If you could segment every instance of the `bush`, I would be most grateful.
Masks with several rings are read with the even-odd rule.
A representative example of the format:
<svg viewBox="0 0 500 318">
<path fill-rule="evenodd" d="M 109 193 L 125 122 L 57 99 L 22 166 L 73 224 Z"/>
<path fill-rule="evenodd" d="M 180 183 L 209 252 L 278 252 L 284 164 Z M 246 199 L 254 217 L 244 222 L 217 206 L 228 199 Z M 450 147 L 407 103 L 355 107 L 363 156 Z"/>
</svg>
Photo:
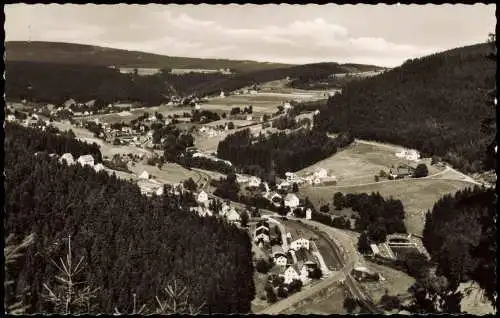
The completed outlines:
<svg viewBox="0 0 500 318">
<path fill-rule="evenodd" d="M 426 165 L 424 164 L 419 164 L 416 168 L 414 173 L 414 177 L 417 178 L 427 177 L 428 175 L 428 169 Z"/>
<path fill-rule="evenodd" d="M 259 259 L 256 264 L 256 270 L 260 273 L 264 274 L 268 273 L 269 269 L 271 268 L 271 264 L 267 261 L 263 259 Z"/>
<path fill-rule="evenodd" d="M 401 302 L 399 298 L 395 296 L 391 296 L 387 294 L 385 294 L 381 297 L 380 302 L 381 306 L 386 310 L 391 311 L 391 310 L 400 308 L 401 304 Z"/>
<path fill-rule="evenodd" d="M 379 182 L 379 176 L 377 175 L 376 174 L 374 178 L 375 182 Z"/>
<path fill-rule="evenodd" d="M 322 205 L 320 208 L 320 212 L 327 213 L 330 211 L 329 206 L 328 204 L 324 204 L 326 205 Z"/>
</svg>

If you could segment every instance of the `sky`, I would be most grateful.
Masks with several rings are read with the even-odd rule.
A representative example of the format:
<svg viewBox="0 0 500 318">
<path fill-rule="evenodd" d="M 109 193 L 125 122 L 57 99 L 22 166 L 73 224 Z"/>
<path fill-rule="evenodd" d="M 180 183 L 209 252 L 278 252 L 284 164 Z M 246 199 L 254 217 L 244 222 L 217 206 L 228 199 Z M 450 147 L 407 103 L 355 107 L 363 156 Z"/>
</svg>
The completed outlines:
<svg viewBox="0 0 500 318">
<path fill-rule="evenodd" d="M 489 32 L 494 32 L 496 23 L 495 5 L 476 4 L 472 5 L 332 5 L 251 5 L 159 5 L 155 4 L 143 5 L 84 5 L 60 4 L 41 5 L 11 4 L 5 6 L 5 25 L 6 41 L 49 41 L 87 44 L 175 56 L 263 61 L 296 64 L 323 62 L 358 63 L 392 67 L 399 65 L 409 58 L 414 58 L 457 47 L 486 41 Z"/>
</svg>

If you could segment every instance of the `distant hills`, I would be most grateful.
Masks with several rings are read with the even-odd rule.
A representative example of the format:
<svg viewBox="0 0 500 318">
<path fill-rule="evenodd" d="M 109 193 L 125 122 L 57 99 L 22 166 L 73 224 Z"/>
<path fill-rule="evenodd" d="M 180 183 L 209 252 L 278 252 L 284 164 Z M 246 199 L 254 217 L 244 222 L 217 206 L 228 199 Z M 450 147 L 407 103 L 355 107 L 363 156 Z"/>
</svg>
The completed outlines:
<svg viewBox="0 0 500 318">
<path fill-rule="evenodd" d="M 68 64 L 78 64 L 100 66 L 113 66 L 151 68 L 212 69 L 230 68 L 236 72 L 248 72 L 262 70 L 282 68 L 292 66 L 288 64 L 272 63 L 249 61 L 241 61 L 222 59 L 205 59 L 199 58 L 177 57 L 134 51 L 79 44 L 56 42 L 50 42 L 34 41 L 30 42 L 22 41 L 9 41 L 5 43 L 6 57 L 6 61 L 18 61 L 41 62 Z"/>
<path fill-rule="evenodd" d="M 40 102 L 61 103 L 71 97 L 80 103 L 93 99 L 99 99 L 104 103 L 118 101 L 140 102 L 146 106 L 159 104 L 167 100 L 169 95 L 187 96 L 192 94 L 202 96 L 220 93 L 221 90 L 227 92 L 256 84 L 282 79 L 287 77 L 306 83 L 323 80 L 332 74 L 345 73 L 353 73 L 380 70 L 377 66 L 354 64 L 320 63 L 301 65 L 293 65 L 217 59 L 205 59 L 163 56 L 161 55 L 78 44 L 47 42 L 6 42 L 6 62 L 7 80 L 6 91 L 8 100 L 19 100 L 26 99 Z M 210 74 L 194 73 L 179 75 L 162 72 L 149 76 L 137 76 L 133 74 L 121 74 L 118 69 L 113 69 L 108 66 L 136 68 L 186 69 L 231 69 L 237 73 L 226 75 L 218 73 Z"/>
<path fill-rule="evenodd" d="M 399 144 L 418 149 L 427 155 L 439 156 L 454 166 L 470 172 L 481 170 L 481 162 L 490 141 L 480 132 L 482 119 L 495 116 L 493 107 L 488 106 L 487 99 L 488 92 L 495 87 L 496 63 L 486 57 L 491 51 L 489 44 L 478 44 L 455 49 L 408 61 L 400 66 L 375 77 L 349 83 L 343 89 L 342 94 L 332 97 L 316 119 L 315 123 L 319 129 L 331 132 L 351 132 L 355 137 Z"/>
</svg>

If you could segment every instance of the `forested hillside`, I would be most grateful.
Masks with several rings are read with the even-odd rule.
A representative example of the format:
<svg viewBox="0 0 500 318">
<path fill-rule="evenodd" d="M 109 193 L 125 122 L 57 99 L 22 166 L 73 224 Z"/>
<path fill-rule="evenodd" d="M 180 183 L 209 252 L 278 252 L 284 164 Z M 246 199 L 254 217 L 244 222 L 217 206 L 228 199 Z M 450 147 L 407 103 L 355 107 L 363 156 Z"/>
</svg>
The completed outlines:
<svg viewBox="0 0 500 318">
<path fill-rule="evenodd" d="M 282 177 L 286 171 L 297 171 L 328 157 L 336 153 L 338 149 L 349 145 L 353 140 L 349 134 L 340 134 L 337 138 L 333 139 L 329 138 L 324 133 L 313 130 L 301 130 L 293 132 L 289 134 L 283 133 L 276 133 L 266 137 L 262 135 L 258 137 L 253 137 L 248 128 L 230 135 L 219 143 L 217 153 L 220 158 L 231 161 L 237 167 L 245 173 L 249 173 L 267 178 L 270 175 L 269 179 L 275 179 L 272 175 L 277 174 Z"/>
<path fill-rule="evenodd" d="M 425 155 L 437 155 L 454 166 L 469 172 L 480 170 L 485 147 L 491 141 L 481 133 L 479 128 L 484 117 L 494 116 L 494 110 L 485 103 L 486 92 L 495 86 L 496 61 L 486 58 L 492 49 L 486 44 L 479 44 L 452 50 L 405 62 L 402 66 L 393 69 L 378 76 L 361 81 L 354 81 L 344 87 L 342 94 L 331 97 L 327 105 L 315 119 L 315 124 L 325 131 L 333 132 L 348 131 L 358 138 L 394 143 L 418 149 Z"/>
<path fill-rule="evenodd" d="M 150 308 L 156 305 L 155 296 L 162 296 L 161 292 L 173 278 L 187 286 L 194 305 L 206 304 L 201 311 L 207 313 L 245 313 L 250 311 L 250 301 L 254 298 L 253 271 L 250 240 L 247 233 L 216 218 L 202 218 L 188 211 L 187 207 L 195 201 L 190 193 L 175 198 L 165 192 L 165 196 L 148 198 L 142 195 L 135 184 L 108 175 L 103 171 L 96 173 L 92 168 L 75 165 L 67 166 L 46 155 L 33 155 L 41 143 L 28 140 L 36 137 L 28 130 L 8 124 L 6 128 L 5 153 L 5 235 L 14 234 L 19 240 L 31 233 L 35 234 L 34 243 L 25 250 L 23 257 L 7 268 L 7 279 L 14 282 L 5 292 L 7 303 L 13 303 L 16 295 L 20 295 L 29 306 L 27 313 L 41 312 L 52 313 L 56 310 L 42 296 L 48 292 L 42 284 L 53 285 L 56 280 L 57 269 L 51 261 L 66 256 L 66 239 L 70 234 L 74 260 L 84 256 L 82 278 L 90 288 L 99 288 L 95 299 L 91 299 L 87 308 L 81 312 L 112 314 L 115 307 L 131 313 L 135 294 L 138 304 L 147 304 Z M 50 139 L 42 132 L 38 132 L 42 139 Z M 70 150 L 61 145 L 52 148 Z"/>
<path fill-rule="evenodd" d="M 25 61 L 102 66 L 109 66 L 113 65 L 127 67 L 162 68 L 213 69 L 229 68 L 237 72 L 248 72 L 266 69 L 272 69 L 291 66 L 286 64 L 249 61 L 239 61 L 223 59 L 209 59 L 197 58 L 177 57 L 134 51 L 80 44 L 56 42 L 52 42 L 32 41 L 28 42 L 22 41 L 10 41 L 5 43 L 6 55 L 6 61 Z"/>
<path fill-rule="evenodd" d="M 31 62 L 12 62 L 6 61 L 6 96 L 8 100 L 17 101 L 24 99 L 37 102 L 60 104 L 71 98 L 82 103 L 95 99 L 104 105 L 118 101 L 125 102 L 138 102 L 146 106 L 154 106 L 168 101 L 168 95 L 174 95 L 186 96 L 194 92 L 201 86 L 227 77 L 227 75 L 194 73 L 179 75 L 167 73 L 162 73 L 150 76 L 140 76 L 132 74 L 121 74 L 119 70 L 101 66 L 53 63 Z"/>
<path fill-rule="evenodd" d="M 470 279 L 477 281 L 486 292 L 486 296 L 495 304 L 496 284 L 497 280 L 496 267 L 497 244 L 496 211 L 497 197 L 494 189 L 482 189 L 477 187 L 457 192 L 455 195 L 446 195 L 435 204 L 432 210 L 427 213 L 423 237 L 423 241 L 432 258 L 438 264 L 438 272 L 446 277 L 453 290 L 462 282 L 466 282 Z"/>
</svg>

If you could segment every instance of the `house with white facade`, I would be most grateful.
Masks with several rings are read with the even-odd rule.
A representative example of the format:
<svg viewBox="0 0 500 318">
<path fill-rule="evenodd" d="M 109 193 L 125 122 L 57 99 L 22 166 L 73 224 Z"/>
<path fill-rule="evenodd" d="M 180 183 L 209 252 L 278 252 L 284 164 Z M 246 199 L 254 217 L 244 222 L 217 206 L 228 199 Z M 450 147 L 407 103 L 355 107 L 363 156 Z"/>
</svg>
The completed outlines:
<svg viewBox="0 0 500 318">
<path fill-rule="evenodd" d="M 220 97 L 223 98 L 225 97 L 225 93 L 222 91 L 221 90 Z"/>
<path fill-rule="evenodd" d="M 252 175 L 249 179 L 249 181 L 248 186 L 253 187 L 259 187 L 261 183 L 261 179 L 257 177 L 253 176 Z"/>
<path fill-rule="evenodd" d="M 204 191 L 203 190 L 198 194 L 197 198 L 197 202 L 200 204 L 208 205 L 209 201 L 209 199 L 208 194 Z"/>
<path fill-rule="evenodd" d="M 309 250 L 310 244 L 309 240 L 308 240 L 304 238 L 300 238 L 291 242 L 290 247 L 292 249 L 296 251 L 302 248 Z"/>
<path fill-rule="evenodd" d="M 104 165 L 100 163 L 96 165 L 95 164 L 94 169 L 97 173 L 98 172 L 104 169 Z"/>
<path fill-rule="evenodd" d="M 147 171 L 143 171 L 138 177 L 140 178 L 138 179 L 144 179 L 146 180 L 150 178 L 150 176 L 148 172 Z"/>
<path fill-rule="evenodd" d="M 305 215 L 306 220 L 311 220 L 312 218 L 312 211 L 309 207 L 306 211 L 306 217 Z"/>
<path fill-rule="evenodd" d="M 273 259 L 274 259 L 274 263 L 278 266 L 282 266 L 282 267 L 287 265 L 288 264 L 288 260 L 286 256 L 280 254 L 280 255 L 275 256 Z"/>
<path fill-rule="evenodd" d="M 65 153 L 59 158 L 59 162 L 64 163 L 62 162 L 66 162 L 66 164 L 71 165 L 75 163 L 74 159 L 71 153 Z"/>
<path fill-rule="evenodd" d="M 289 102 L 285 102 L 283 106 L 285 111 L 286 112 L 290 111 L 293 107 L 292 106 Z"/>
<path fill-rule="evenodd" d="M 291 182 L 296 182 L 299 178 L 295 173 L 291 172 L 285 172 L 286 181 Z"/>
<path fill-rule="evenodd" d="M 289 181 L 284 181 L 282 182 L 277 185 L 277 189 L 281 190 L 285 190 L 289 189 L 292 185 Z"/>
<path fill-rule="evenodd" d="M 284 200 L 284 203 L 285 207 L 288 207 L 293 210 L 292 211 L 299 206 L 300 202 L 299 198 L 294 194 L 292 193 L 288 193 L 290 194 L 287 194 Z"/>
<path fill-rule="evenodd" d="M 328 171 L 326 169 L 322 168 L 318 168 L 314 173 L 314 176 L 317 178 L 324 178 L 328 177 Z"/>
<path fill-rule="evenodd" d="M 225 216 L 229 222 L 239 222 L 241 219 L 239 213 L 234 209 L 230 209 L 225 215 Z"/>
<path fill-rule="evenodd" d="M 288 266 L 285 270 L 283 274 L 279 275 L 283 277 L 284 277 L 284 282 L 285 284 L 289 284 L 294 280 L 300 280 L 300 274 L 296 267 L 297 266 Z"/>
<path fill-rule="evenodd" d="M 83 166 L 87 165 L 90 166 L 94 166 L 94 157 L 93 159 L 92 155 L 81 155 L 77 160 L 78 163 Z"/>
<path fill-rule="evenodd" d="M 245 183 L 249 182 L 250 178 L 248 176 L 240 174 L 236 174 L 236 182 L 239 183 Z"/>
<path fill-rule="evenodd" d="M 396 153 L 396 156 L 399 158 L 405 159 L 411 161 L 418 161 L 420 158 L 420 154 L 417 150 L 411 149 L 407 150 L 403 150 L 400 152 Z"/>
</svg>

